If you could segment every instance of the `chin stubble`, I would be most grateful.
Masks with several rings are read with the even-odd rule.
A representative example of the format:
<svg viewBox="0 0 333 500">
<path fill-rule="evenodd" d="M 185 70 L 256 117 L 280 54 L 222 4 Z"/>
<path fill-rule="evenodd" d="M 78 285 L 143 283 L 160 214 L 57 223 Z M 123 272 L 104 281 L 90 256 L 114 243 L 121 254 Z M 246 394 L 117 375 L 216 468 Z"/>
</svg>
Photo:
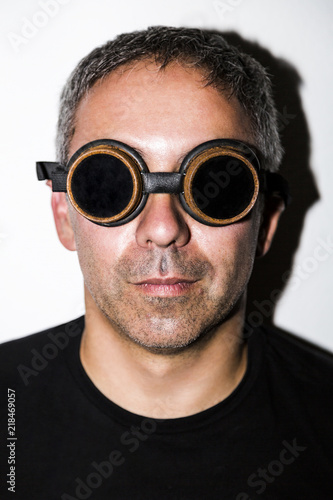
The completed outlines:
<svg viewBox="0 0 333 500">
<path fill-rule="evenodd" d="M 213 294 L 210 287 L 202 285 L 200 294 L 192 294 L 174 297 L 159 297 L 136 295 L 127 291 L 131 284 L 150 276 L 178 276 L 199 282 L 207 275 L 213 272 L 211 263 L 198 258 L 188 258 L 185 252 L 165 250 L 154 250 L 142 254 L 120 258 L 114 272 L 110 278 L 105 274 L 99 280 L 94 264 L 90 261 L 90 280 L 86 284 L 98 307 L 116 331 L 125 339 L 155 353 L 168 355 L 182 352 L 186 349 L 200 345 L 211 336 L 219 325 L 224 321 L 239 299 L 241 293 L 237 293 L 222 300 L 220 295 Z M 230 275 L 226 279 L 230 283 Z"/>
</svg>

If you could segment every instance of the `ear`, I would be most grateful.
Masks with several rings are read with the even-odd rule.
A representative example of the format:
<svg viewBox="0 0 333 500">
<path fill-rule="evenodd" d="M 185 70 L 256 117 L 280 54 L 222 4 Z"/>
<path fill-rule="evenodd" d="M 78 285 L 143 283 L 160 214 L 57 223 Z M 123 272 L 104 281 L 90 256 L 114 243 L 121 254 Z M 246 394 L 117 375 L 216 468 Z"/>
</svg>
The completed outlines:
<svg viewBox="0 0 333 500">
<path fill-rule="evenodd" d="M 66 198 L 66 194 L 62 192 L 53 192 L 51 202 L 54 219 L 57 232 L 60 241 L 67 250 L 76 251 L 76 246 L 72 226 L 69 215 L 69 209 L 68 204 Z"/>
<path fill-rule="evenodd" d="M 277 228 L 280 217 L 285 208 L 285 204 L 282 198 L 276 195 L 265 196 L 263 210 L 261 218 L 261 225 L 259 231 L 256 254 L 256 257 L 261 257 L 265 255 L 268 251 L 270 247 L 275 233 Z"/>
</svg>

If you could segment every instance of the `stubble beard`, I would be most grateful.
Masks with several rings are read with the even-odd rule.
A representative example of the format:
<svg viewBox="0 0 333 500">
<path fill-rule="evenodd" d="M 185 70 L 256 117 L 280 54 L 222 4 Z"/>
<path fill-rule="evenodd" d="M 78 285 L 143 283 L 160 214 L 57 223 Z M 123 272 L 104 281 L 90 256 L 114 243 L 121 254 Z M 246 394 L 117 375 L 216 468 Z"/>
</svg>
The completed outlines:
<svg viewBox="0 0 333 500">
<path fill-rule="evenodd" d="M 168 355 L 182 352 L 186 349 L 197 347 L 213 335 L 216 330 L 237 308 L 247 283 L 246 276 L 234 283 L 234 276 L 226 268 L 224 290 L 216 290 L 207 277 L 213 276 L 214 271 L 211 264 L 203 259 L 187 257 L 186 252 L 169 249 L 167 250 L 153 250 L 144 254 L 133 255 L 120 258 L 111 272 L 98 272 L 98 268 L 90 258 L 85 274 L 87 287 L 98 308 L 121 337 L 132 343 L 136 344 L 151 352 Z M 157 272 L 161 276 L 166 275 L 180 276 L 197 281 L 193 289 L 184 295 L 173 297 L 159 297 L 142 294 L 133 284 L 148 276 L 156 276 Z"/>
</svg>

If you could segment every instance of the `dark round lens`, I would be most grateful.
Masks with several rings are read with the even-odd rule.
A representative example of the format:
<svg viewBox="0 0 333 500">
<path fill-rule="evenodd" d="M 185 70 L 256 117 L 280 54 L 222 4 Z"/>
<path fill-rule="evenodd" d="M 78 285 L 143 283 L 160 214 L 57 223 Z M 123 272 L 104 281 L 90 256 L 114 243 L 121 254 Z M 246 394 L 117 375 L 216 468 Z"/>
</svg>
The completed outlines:
<svg viewBox="0 0 333 500">
<path fill-rule="evenodd" d="M 119 159 L 110 155 L 104 154 L 96 154 L 90 156 L 83 160 L 76 168 L 73 174 L 71 182 L 72 195 L 78 206 L 86 213 L 91 216 L 101 218 L 107 218 L 114 217 L 125 209 L 128 205 L 131 199 L 133 192 L 133 180 L 130 172 L 127 166 Z"/>
<path fill-rule="evenodd" d="M 215 219 L 230 219 L 242 213 L 249 205 L 252 199 L 255 188 L 254 179 L 250 168 L 241 160 L 232 156 L 225 155 L 212 158 L 203 163 L 198 169 L 194 176 L 192 183 L 192 191 L 194 200 L 198 208 L 206 215 Z"/>
</svg>

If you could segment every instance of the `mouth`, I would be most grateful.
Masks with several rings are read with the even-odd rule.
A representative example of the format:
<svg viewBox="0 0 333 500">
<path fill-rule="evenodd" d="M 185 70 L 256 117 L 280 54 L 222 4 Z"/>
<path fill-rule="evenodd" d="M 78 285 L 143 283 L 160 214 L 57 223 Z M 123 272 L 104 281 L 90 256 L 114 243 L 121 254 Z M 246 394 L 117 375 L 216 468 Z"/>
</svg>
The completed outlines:
<svg viewBox="0 0 333 500">
<path fill-rule="evenodd" d="M 133 284 L 136 287 L 143 293 L 147 295 L 153 296 L 164 297 L 175 297 L 183 295 L 187 293 L 194 287 L 198 280 L 188 279 L 180 277 L 171 277 L 169 278 L 149 278 Z"/>
</svg>

